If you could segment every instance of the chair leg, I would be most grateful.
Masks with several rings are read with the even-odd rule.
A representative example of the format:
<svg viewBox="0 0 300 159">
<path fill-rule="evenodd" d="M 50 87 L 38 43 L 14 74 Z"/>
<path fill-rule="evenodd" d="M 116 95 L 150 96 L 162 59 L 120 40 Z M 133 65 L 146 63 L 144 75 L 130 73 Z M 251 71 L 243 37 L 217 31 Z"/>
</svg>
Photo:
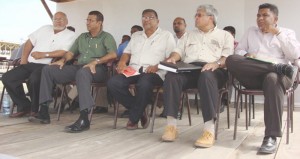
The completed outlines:
<svg viewBox="0 0 300 159">
<path fill-rule="evenodd" d="M 197 113 L 198 115 L 199 113 L 199 108 L 200 110 L 198 103 L 198 96 L 196 92 L 195 94 L 195 102 Z"/>
<path fill-rule="evenodd" d="M 255 96 L 253 94 L 252 99 L 252 108 L 253 114 L 252 112 L 253 115 L 253 119 L 255 119 Z"/>
<path fill-rule="evenodd" d="M 156 109 L 158 101 L 158 99 L 160 92 L 159 94 L 159 89 L 158 89 L 156 94 L 155 101 L 152 107 L 151 111 L 152 119 L 152 123 L 150 129 L 150 133 L 153 133 L 154 125 L 156 114 Z"/>
<path fill-rule="evenodd" d="M 239 106 L 240 106 L 239 102 L 241 95 L 241 94 L 238 90 L 237 102 L 234 104 L 236 104 L 235 108 L 236 108 L 235 114 L 235 118 L 234 131 L 233 139 L 235 140 L 236 138 L 237 129 L 237 125 L 239 113 L 239 108 L 240 110 Z"/>
<path fill-rule="evenodd" d="M 248 121 L 249 119 L 248 123 L 249 121 L 249 126 L 251 126 L 251 111 L 252 101 L 253 95 L 249 95 L 249 104 L 248 102 L 249 110 L 249 118 Z"/>
<path fill-rule="evenodd" d="M 7 87 L 3 86 L 1 97 L 0 104 L 0 109 L 1 111 L 3 99 L 6 88 Z"/>
<path fill-rule="evenodd" d="M 186 94 L 187 106 L 188 115 L 189 123 L 190 127 L 192 125 L 191 120 L 190 108 L 190 104 L 187 92 Z M 182 112 L 181 115 L 182 117 Z M 182 109 L 183 109 L 183 108 L 182 107 Z"/>
<path fill-rule="evenodd" d="M 227 101 L 227 119 L 228 129 L 230 129 L 230 108 L 229 110 L 230 105 L 229 107 L 229 101 L 231 100 L 228 100 Z M 227 95 L 228 99 L 229 99 L 229 93 L 227 90 Z"/>
<path fill-rule="evenodd" d="M 216 121 L 215 124 L 215 140 L 217 140 L 218 132 L 219 121 L 220 111 L 221 103 L 223 92 L 220 92 L 219 95 L 217 107 Z"/>
<path fill-rule="evenodd" d="M 119 108 L 119 103 L 115 101 L 114 104 L 114 127 L 112 128 L 116 129 L 117 120 Z"/>
<path fill-rule="evenodd" d="M 291 94 L 291 101 L 290 105 L 291 103 L 290 114 L 290 120 L 291 118 L 290 122 L 291 121 L 290 127 L 291 125 L 291 133 L 293 133 L 293 118 L 294 104 L 294 91 L 292 91 Z"/>
<path fill-rule="evenodd" d="M 245 95 L 245 112 L 246 118 L 245 116 L 246 123 L 245 121 L 246 125 L 246 130 L 248 130 L 248 107 L 247 103 L 248 105 L 247 100 L 247 95 Z"/>
<path fill-rule="evenodd" d="M 60 119 L 60 115 L 61 113 L 60 112 L 62 104 L 63 98 L 65 95 L 64 95 L 66 91 L 65 92 L 66 86 L 65 84 L 63 87 L 63 89 L 61 95 L 61 101 L 59 102 L 57 114 L 57 121 L 61 120 Z"/>
<path fill-rule="evenodd" d="M 290 114 L 291 110 L 290 99 L 291 101 L 290 97 L 290 93 L 288 91 L 287 96 L 287 119 L 286 134 L 286 144 L 289 144 L 289 138 L 290 124 Z"/>
</svg>

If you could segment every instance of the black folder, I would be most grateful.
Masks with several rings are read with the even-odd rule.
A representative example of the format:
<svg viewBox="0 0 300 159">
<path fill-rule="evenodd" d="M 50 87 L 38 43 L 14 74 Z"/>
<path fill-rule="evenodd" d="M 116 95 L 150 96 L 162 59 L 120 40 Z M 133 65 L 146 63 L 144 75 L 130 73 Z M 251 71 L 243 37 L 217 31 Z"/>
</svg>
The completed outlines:
<svg viewBox="0 0 300 159">
<path fill-rule="evenodd" d="M 189 72 L 195 70 L 201 70 L 202 68 L 202 66 L 186 63 L 182 62 L 183 61 L 177 62 L 176 63 L 176 64 L 168 62 L 166 62 L 162 61 L 158 66 L 159 69 L 162 69 L 168 71 L 177 73 L 184 72 Z"/>
</svg>

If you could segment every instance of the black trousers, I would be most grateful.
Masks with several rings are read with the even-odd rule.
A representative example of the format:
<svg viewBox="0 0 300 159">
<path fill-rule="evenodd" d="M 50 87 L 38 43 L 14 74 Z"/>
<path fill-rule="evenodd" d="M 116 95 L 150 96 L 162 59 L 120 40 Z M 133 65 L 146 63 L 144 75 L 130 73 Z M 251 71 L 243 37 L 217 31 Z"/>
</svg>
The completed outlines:
<svg viewBox="0 0 300 159">
<path fill-rule="evenodd" d="M 151 103 L 153 95 L 153 90 L 155 86 L 163 84 L 163 80 L 157 74 L 153 73 L 142 73 L 141 75 L 133 76 L 128 78 L 121 74 L 116 75 L 114 76 L 108 81 L 107 86 L 108 90 L 115 99 L 129 110 L 129 117 L 130 121 L 134 123 L 138 123 L 143 114 L 144 111 L 147 105 Z M 130 93 L 128 88 L 130 84 L 135 84 L 136 86 L 136 95 L 134 96 Z"/>
<path fill-rule="evenodd" d="M 164 93 L 163 92 L 164 100 L 164 104 L 168 116 L 172 116 L 177 119 L 178 110 L 180 103 L 181 94 L 183 90 L 190 88 L 198 88 L 200 96 L 200 102 L 202 110 L 202 114 L 205 122 L 216 118 L 216 108 L 218 103 L 219 89 L 224 86 L 228 78 L 226 70 L 222 69 L 218 69 L 214 71 L 203 71 L 205 72 L 196 71 L 185 73 L 176 73 L 168 72 L 165 79 L 163 87 Z"/>
<path fill-rule="evenodd" d="M 230 73 L 245 87 L 249 89 L 262 89 L 264 93 L 264 112 L 265 132 L 265 136 L 272 136 L 281 137 L 282 135 L 281 129 L 282 125 L 282 112 L 284 101 L 284 96 L 286 89 L 290 88 L 292 84 L 291 80 L 285 76 L 276 74 L 273 64 L 264 63 L 251 60 L 239 55 L 230 55 L 226 61 L 226 65 Z"/>
<path fill-rule="evenodd" d="M 3 74 L 2 78 L 2 82 L 6 89 L 12 100 L 17 106 L 17 110 L 18 112 L 27 111 L 38 112 L 39 106 L 39 95 L 40 85 L 41 75 L 41 71 L 45 64 L 29 63 L 27 64 L 21 65 Z M 30 97 L 31 100 L 28 99 L 25 94 L 23 86 L 23 82 L 27 79 L 27 84 Z"/>
<path fill-rule="evenodd" d="M 39 103 L 41 104 L 45 102 L 49 102 L 53 100 L 52 95 L 53 88 L 54 84 L 63 84 L 71 82 L 76 80 L 76 84 L 78 92 L 79 100 L 80 110 L 87 109 L 91 109 L 95 104 L 94 100 L 91 93 L 91 82 L 106 82 L 108 77 L 107 68 L 105 65 L 96 65 L 96 73 L 92 74 L 89 68 L 83 68 L 83 65 L 66 65 L 60 70 L 58 66 L 52 65 L 43 67 L 41 78 L 40 96 Z"/>
</svg>

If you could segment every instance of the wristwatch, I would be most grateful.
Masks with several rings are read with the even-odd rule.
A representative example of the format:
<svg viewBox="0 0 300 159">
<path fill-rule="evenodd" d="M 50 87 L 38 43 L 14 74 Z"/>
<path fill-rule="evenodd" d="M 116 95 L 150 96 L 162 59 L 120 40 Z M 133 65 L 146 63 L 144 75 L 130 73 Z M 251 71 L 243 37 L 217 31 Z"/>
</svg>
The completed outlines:
<svg viewBox="0 0 300 159">
<path fill-rule="evenodd" d="M 220 68 L 221 66 L 221 61 L 218 60 L 216 63 L 217 63 Z"/>
<path fill-rule="evenodd" d="M 100 59 L 97 58 L 96 61 L 98 65 L 100 63 Z"/>
</svg>

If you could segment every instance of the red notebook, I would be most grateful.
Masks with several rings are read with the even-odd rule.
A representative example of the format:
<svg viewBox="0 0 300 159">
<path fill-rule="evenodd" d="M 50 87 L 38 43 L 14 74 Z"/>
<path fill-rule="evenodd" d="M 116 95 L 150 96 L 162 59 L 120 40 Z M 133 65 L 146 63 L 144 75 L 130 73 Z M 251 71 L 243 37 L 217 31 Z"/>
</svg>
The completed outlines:
<svg viewBox="0 0 300 159">
<path fill-rule="evenodd" d="M 135 76 L 140 74 L 140 73 L 130 66 L 127 66 L 125 70 L 123 70 L 122 74 L 123 74 L 127 77 Z"/>
</svg>

